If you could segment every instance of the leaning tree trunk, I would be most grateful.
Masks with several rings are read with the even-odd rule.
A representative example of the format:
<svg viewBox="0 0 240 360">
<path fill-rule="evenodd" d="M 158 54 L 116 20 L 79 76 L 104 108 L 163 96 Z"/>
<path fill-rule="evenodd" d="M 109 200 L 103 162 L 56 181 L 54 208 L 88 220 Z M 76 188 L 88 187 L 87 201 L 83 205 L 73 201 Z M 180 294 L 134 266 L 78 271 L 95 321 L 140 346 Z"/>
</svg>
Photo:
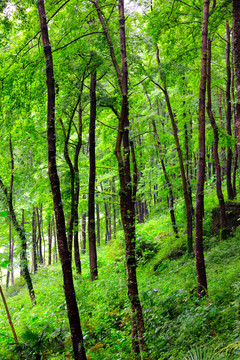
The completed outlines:
<svg viewBox="0 0 240 360">
<path fill-rule="evenodd" d="M 96 175 L 95 152 L 95 133 L 96 111 L 96 72 L 91 73 L 90 92 L 90 112 L 89 135 L 89 153 L 90 165 L 89 180 L 88 203 L 88 229 L 89 247 L 89 251 L 90 271 L 91 281 L 96 280 L 98 275 L 97 262 L 96 240 L 95 223 L 95 183 Z"/>
<path fill-rule="evenodd" d="M 16 217 L 15 211 L 13 205 L 12 193 L 13 189 L 14 175 L 14 161 L 12 144 L 11 137 L 9 141 L 9 145 L 11 160 L 11 178 L 10 189 L 9 193 L 7 187 L 3 183 L 0 178 L 0 186 L 3 191 L 7 204 L 9 213 L 13 226 L 19 237 L 21 241 L 20 262 L 20 266 L 21 274 L 24 278 L 26 282 L 31 300 L 33 305 L 36 305 L 36 300 L 32 282 L 28 267 L 28 262 L 27 257 L 26 246 L 27 242 L 25 232 L 23 226 L 20 225 Z"/>
<path fill-rule="evenodd" d="M 154 130 L 155 135 L 157 140 L 158 147 L 160 159 L 165 180 L 168 187 L 169 193 L 169 208 L 170 214 L 173 230 L 177 237 L 178 237 L 178 230 L 176 222 L 175 214 L 174 209 L 174 198 L 172 189 L 172 185 L 169 179 L 166 169 L 163 157 L 161 143 L 158 135 L 155 121 L 153 120 L 152 122 Z"/>
<path fill-rule="evenodd" d="M 235 125 L 236 129 L 237 141 L 238 159 L 239 168 L 240 170 L 240 2 L 237 0 L 233 0 L 233 39 L 234 61 L 235 66 L 236 88 L 236 121 Z M 239 193 L 240 191 L 240 180 L 239 182 Z M 240 172 L 239 170 L 239 174 L 240 176 Z"/>
<path fill-rule="evenodd" d="M 57 235 L 59 254 L 62 266 L 64 289 L 70 326 L 73 347 L 74 357 L 75 360 L 86 360 L 86 356 L 84 347 L 81 327 L 73 280 L 71 263 L 66 234 L 65 223 L 65 218 L 63 210 L 60 187 L 60 184 L 57 172 L 56 157 L 56 144 L 55 121 L 55 92 L 53 66 L 51 47 L 49 40 L 45 9 L 43 0 L 38 0 L 37 5 L 40 23 L 41 33 L 44 52 L 46 63 L 47 88 L 48 98 L 47 123 L 48 158 L 48 170 L 53 200 L 57 231 Z"/>
<path fill-rule="evenodd" d="M 177 124 L 175 120 L 170 100 L 166 84 L 164 79 L 160 70 L 161 80 L 163 84 L 163 88 L 159 86 L 162 91 L 163 91 L 167 105 L 168 111 L 170 117 L 176 148 L 178 156 L 181 177 L 183 189 L 184 199 L 186 211 L 187 221 L 187 226 L 188 248 L 188 253 L 191 254 L 193 250 L 192 239 L 193 228 L 192 213 L 193 213 L 192 208 L 191 199 L 189 195 L 188 189 L 188 185 L 184 167 L 182 152 L 179 139 L 178 132 Z M 157 46 L 156 56 L 159 68 L 161 69 L 160 59 L 159 54 L 159 49 Z"/>
<path fill-rule="evenodd" d="M 204 3 L 203 17 L 202 34 L 201 59 L 201 77 L 199 99 L 199 149 L 198 172 L 197 191 L 196 196 L 195 217 L 196 221 L 195 230 L 195 254 L 197 274 L 198 286 L 198 293 L 200 297 L 205 296 L 207 291 L 207 282 L 205 266 L 203 247 L 203 226 L 204 204 L 204 192 L 205 170 L 206 165 L 205 156 L 205 101 L 206 89 L 207 67 L 207 50 L 208 28 L 209 4 L 209 0 L 205 0 Z"/>
</svg>

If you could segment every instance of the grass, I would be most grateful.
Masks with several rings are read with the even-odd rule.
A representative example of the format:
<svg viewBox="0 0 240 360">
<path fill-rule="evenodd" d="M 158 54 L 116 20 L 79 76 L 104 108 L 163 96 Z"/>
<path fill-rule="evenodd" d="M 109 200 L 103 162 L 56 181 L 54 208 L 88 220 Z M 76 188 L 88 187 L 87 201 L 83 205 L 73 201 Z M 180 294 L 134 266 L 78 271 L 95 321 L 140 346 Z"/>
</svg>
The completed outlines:
<svg viewBox="0 0 240 360">
<path fill-rule="evenodd" d="M 208 284 L 208 296 L 204 299 L 198 299 L 195 263 L 194 258 L 186 253 L 186 235 L 182 234 L 177 240 L 172 233 L 168 215 L 161 215 L 156 214 L 145 223 L 137 226 L 137 248 L 141 249 L 138 265 L 139 294 L 141 299 L 146 326 L 146 338 L 153 360 L 178 359 L 191 359 L 189 350 L 197 347 L 203 353 L 217 352 L 219 359 L 239 359 L 239 329 L 238 318 L 240 291 L 239 276 L 240 265 L 239 248 L 239 240 L 240 230 L 238 229 L 234 237 L 224 241 L 208 236 L 205 240 L 205 255 Z M 116 240 L 98 250 L 99 279 L 92 284 L 89 279 L 88 254 L 82 257 L 83 274 L 81 278 L 74 273 L 75 287 L 88 359 L 131 360 L 131 314 L 126 288 L 125 263 L 123 234 L 119 232 Z M 32 332 L 41 334 L 44 329 L 49 336 L 59 329 L 64 339 L 65 351 L 71 352 L 71 343 L 67 318 L 60 264 L 40 268 L 37 274 L 33 276 L 34 287 L 37 299 L 37 305 L 32 307 L 26 287 L 20 282 L 6 291 L 8 305 L 19 339 L 26 331 L 26 327 Z M 13 341 L 3 306 L 0 306 L 0 359 L 15 359 L 11 349 Z M 65 359 L 64 354 L 54 352 L 46 354 L 46 359 Z"/>
</svg>

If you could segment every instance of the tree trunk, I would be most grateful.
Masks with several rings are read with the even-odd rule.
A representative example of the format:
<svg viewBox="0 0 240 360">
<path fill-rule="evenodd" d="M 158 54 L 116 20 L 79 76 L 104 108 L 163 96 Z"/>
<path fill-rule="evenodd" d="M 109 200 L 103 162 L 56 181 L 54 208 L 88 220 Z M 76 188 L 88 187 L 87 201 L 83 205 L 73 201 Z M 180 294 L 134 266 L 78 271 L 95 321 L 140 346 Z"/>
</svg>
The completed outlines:
<svg viewBox="0 0 240 360">
<path fill-rule="evenodd" d="M 43 264 L 43 260 L 42 247 L 42 233 L 41 224 L 41 220 L 39 212 L 38 207 L 36 207 L 37 220 L 38 226 L 38 236 L 39 242 L 38 240 L 39 246 L 39 263 L 42 264 Z"/>
<path fill-rule="evenodd" d="M 177 237 L 178 237 L 178 230 L 176 222 L 175 214 L 174 209 L 174 198 L 172 190 L 172 185 L 170 181 L 168 176 L 163 158 L 162 149 L 159 137 L 157 131 L 155 120 L 152 121 L 154 131 L 157 141 L 160 159 L 165 180 L 168 188 L 169 194 L 169 208 L 170 214 L 173 230 Z"/>
<path fill-rule="evenodd" d="M 227 232 L 226 233 L 227 223 L 227 219 L 224 199 L 222 191 L 221 178 L 221 167 L 218 154 L 218 141 L 219 143 L 218 128 L 214 116 L 212 112 L 211 95 L 211 41 L 209 38 L 208 43 L 208 71 L 207 94 L 208 98 L 207 107 L 207 111 L 210 122 L 213 130 L 214 138 L 213 151 L 214 159 L 216 170 L 216 186 L 217 194 L 219 202 L 220 209 L 221 227 L 221 235 L 222 239 L 226 238 Z"/>
<path fill-rule="evenodd" d="M 86 250 L 86 212 L 83 212 L 82 215 L 82 237 L 81 250 L 82 254 L 85 254 Z"/>
<path fill-rule="evenodd" d="M 90 94 L 90 113 L 89 136 L 89 153 L 90 167 L 89 180 L 88 203 L 88 229 L 89 247 L 89 251 L 90 271 L 91 281 L 96 280 L 98 275 L 97 262 L 96 240 L 95 225 L 95 183 L 96 175 L 95 152 L 95 133 L 96 111 L 96 72 L 91 73 Z"/>
<path fill-rule="evenodd" d="M 33 256 L 33 270 L 35 274 L 37 271 L 37 251 L 36 246 L 37 240 L 36 223 L 36 216 L 35 207 L 33 206 L 32 223 L 32 238 Z"/>
<path fill-rule="evenodd" d="M 225 20 L 226 32 L 226 38 L 227 42 L 226 49 L 226 65 L 227 73 L 226 94 L 226 101 L 227 105 L 226 116 L 226 126 L 228 135 L 230 136 L 232 135 L 231 124 L 232 117 L 231 108 L 231 77 L 230 56 L 230 30 L 229 25 L 227 20 Z M 229 201 L 234 199 L 234 195 L 231 178 L 232 161 L 232 157 L 233 157 L 231 148 L 228 145 L 227 152 L 227 162 L 226 171 L 227 189 Z"/>
<path fill-rule="evenodd" d="M 112 201 L 111 192 L 111 182 L 110 180 L 109 192 L 109 196 L 108 211 L 108 216 L 109 232 L 109 242 L 111 242 L 112 238 L 112 228 L 111 213 L 111 199 Z"/>
<path fill-rule="evenodd" d="M 52 228 L 53 232 L 54 244 L 54 249 L 53 258 L 56 264 L 58 261 L 57 245 L 56 231 L 55 228 L 55 218 L 53 214 L 52 219 Z"/>
<path fill-rule="evenodd" d="M 9 261 L 7 273 L 6 280 L 6 288 L 10 287 L 9 286 L 9 281 L 11 269 L 12 261 L 12 240 L 11 223 L 11 218 L 9 218 Z"/>
<path fill-rule="evenodd" d="M 188 251 L 189 255 L 193 251 L 192 240 L 193 225 L 192 224 L 192 207 L 191 200 L 189 196 L 187 180 L 186 178 L 184 166 L 180 144 L 178 134 L 178 130 L 177 126 L 172 109 L 167 89 L 165 82 L 162 75 L 161 70 L 160 74 L 163 85 L 163 88 L 160 87 L 162 90 L 164 94 L 167 105 L 168 110 L 172 126 L 174 138 L 176 146 L 180 168 L 181 177 L 183 189 L 184 197 L 186 211 L 187 221 Z M 157 46 L 157 48 L 156 55 L 159 68 L 160 69 L 161 69 L 159 54 L 159 50 Z"/>
<path fill-rule="evenodd" d="M 108 207 L 106 202 L 104 202 L 105 216 L 105 224 L 106 228 L 105 235 L 105 244 L 107 244 L 109 240 L 109 226 L 108 219 L 109 221 L 108 216 Z"/>
<path fill-rule="evenodd" d="M 202 34 L 201 59 L 201 77 L 199 99 L 199 151 L 198 172 L 197 191 L 196 196 L 195 217 L 196 221 L 195 236 L 195 254 L 197 274 L 198 284 L 198 293 L 200 297 L 205 296 L 207 291 L 207 282 L 205 266 L 203 247 L 203 225 L 204 203 L 204 192 L 205 170 L 206 163 L 205 158 L 205 101 L 206 89 L 207 67 L 207 50 L 208 28 L 209 4 L 209 0 L 205 0 L 204 3 L 203 17 Z"/>
<path fill-rule="evenodd" d="M 60 188 L 60 184 L 57 172 L 56 159 L 56 144 L 55 121 L 55 93 L 53 67 L 51 48 L 48 36 L 48 32 L 45 9 L 43 0 L 38 0 L 37 5 L 40 23 L 41 33 L 46 64 L 47 86 L 48 100 L 47 123 L 48 156 L 48 168 L 49 176 L 53 198 L 55 217 L 56 221 L 59 255 L 61 260 L 64 285 L 64 289 L 67 307 L 71 333 L 73 347 L 74 357 L 75 360 L 86 360 L 85 350 L 83 344 L 83 339 L 78 309 L 76 299 L 72 273 L 71 263 L 66 234 L 65 223 L 65 218 L 63 210 Z"/>
<path fill-rule="evenodd" d="M 96 203 L 96 210 L 97 226 L 97 243 L 99 247 L 100 245 L 100 241 L 101 243 L 100 238 L 100 214 L 99 205 L 100 204 Z"/>
<path fill-rule="evenodd" d="M 52 261 L 51 262 L 52 256 L 52 231 L 51 220 L 49 220 L 48 225 L 48 265 L 51 265 Z"/>
<path fill-rule="evenodd" d="M 79 155 L 82 145 L 82 108 L 81 99 L 84 83 L 84 76 L 83 76 L 81 84 L 79 99 L 79 106 L 78 127 L 78 141 L 76 147 L 74 159 L 74 163 L 75 185 L 75 190 L 74 188 L 75 199 L 74 206 L 75 204 L 74 217 L 74 255 L 76 270 L 79 275 L 81 274 L 81 262 L 80 257 L 79 242 L 78 238 L 79 234 L 78 228 L 79 224 L 79 215 L 78 211 L 79 197 L 80 190 L 79 181 L 80 181 L 79 176 L 79 167 L 78 165 Z"/>
<path fill-rule="evenodd" d="M 13 151 L 12 144 L 10 136 L 9 143 L 9 147 L 11 159 L 11 177 L 10 190 L 8 193 L 7 187 L 3 183 L 0 178 L 0 186 L 4 194 L 8 207 L 9 214 L 14 228 L 18 235 L 21 241 L 20 264 L 21 275 L 23 276 L 26 282 L 31 300 L 33 305 L 37 304 L 31 278 L 28 267 L 28 262 L 27 257 L 26 246 L 27 242 L 25 232 L 23 227 L 18 223 L 13 205 L 13 201 L 12 197 L 14 177 L 14 162 Z M 24 212 L 23 210 L 22 222 L 24 223 Z"/>
<path fill-rule="evenodd" d="M 148 358 L 148 352 L 144 338 L 145 329 L 141 305 L 139 300 L 136 270 L 135 244 L 136 240 L 135 225 L 135 200 L 133 195 L 135 192 L 133 188 L 136 184 L 132 183 L 130 164 L 129 124 L 128 84 L 127 54 L 126 50 L 125 27 L 124 0 L 119 0 L 119 27 L 120 39 L 121 61 L 121 71 L 116 58 L 113 44 L 111 39 L 103 16 L 97 0 L 93 1 L 108 44 L 113 65 L 115 69 L 122 98 L 121 109 L 121 113 L 118 119 L 118 131 L 115 150 L 118 166 L 120 185 L 120 202 L 121 216 L 125 240 L 126 268 L 127 278 L 128 296 L 131 304 L 132 314 L 132 344 L 133 358 L 136 359 L 139 355 L 139 349 L 141 358 L 143 360 Z"/>
<path fill-rule="evenodd" d="M 236 125 L 235 123 L 237 139 L 238 161 L 239 170 L 240 168 L 240 4 L 238 0 L 233 0 L 233 40 L 234 60 L 235 70 L 236 92 Z M 239 193 L 240 191 L 240 180 L 239 182 Z M 239 172 L 239 179 L 240 177 L 240 171 Z"/>
</svg>

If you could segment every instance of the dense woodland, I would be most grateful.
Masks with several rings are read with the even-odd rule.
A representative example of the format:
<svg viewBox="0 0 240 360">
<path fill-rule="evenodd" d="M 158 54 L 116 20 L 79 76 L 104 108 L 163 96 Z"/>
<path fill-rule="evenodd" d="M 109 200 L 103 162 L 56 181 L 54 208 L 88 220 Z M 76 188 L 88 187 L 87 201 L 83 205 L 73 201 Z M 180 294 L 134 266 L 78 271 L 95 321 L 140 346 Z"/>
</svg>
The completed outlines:
<svg viewBox="0 0 240 360">
<path fill-rule="evenodd" d="M 0 262 L 1 269 L 0 342 L 0 359 L 148 360 L 183 359 L 239 359 L 240 353 L 239 221 L 240 213 L 239 193 L 240 135 L 240 3 L 236 0 L 193 0 L 115 1 L 44 0 L 17 2 L 2 0 L 0 4 L 0 120 L 1 124 L 0 159 Z"/>
</svg>

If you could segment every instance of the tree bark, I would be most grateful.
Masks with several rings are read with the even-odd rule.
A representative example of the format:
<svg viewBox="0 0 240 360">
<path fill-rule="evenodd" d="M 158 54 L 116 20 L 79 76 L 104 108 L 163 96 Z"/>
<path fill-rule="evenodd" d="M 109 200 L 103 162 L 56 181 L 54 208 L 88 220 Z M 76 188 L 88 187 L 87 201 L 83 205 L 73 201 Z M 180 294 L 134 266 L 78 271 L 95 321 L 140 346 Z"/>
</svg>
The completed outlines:
<svg viewBox="0 0 240 360">
<path fill-rule="evenodd" d="M 89 152 L 90 168 L 89 179 L 88 202 L 88 229 L 89 247 L 89 251 L 90 271 L 91 281 L 96 280 L 98 275 L 97 262 L 96 240 L 95 223 L 95 186 L 96 174 L 95 151 L 95 133 L 96 111 L 96 72 L 91 73 L 90 92 L 90 112 L 89 135 Z"/>
<path fill-rule="evenodd" d="M 165 180 L 168 188 L 169 194 L 169 208 L 170 214 L 173 230 L 177 237 L 178 237 L 178 230 L 176 222 L 175 214 L 174 209 L 174 198 L 172 190 L 172 185 L 169 179 L 166 169 L 163 157 L 161 144 L 160 141 L 157 131 L 155 120 L 152 121 L 154 131 L 157 141 L 160 159 Z"/>
<path fill-rule="evenodd" d="M 207 107 L 207 111 L 210 122 L 213 130 L 214 138 L 213 150 L 214 160 L 216 171 L 216 187 L 219 204 L 220 209 L 221 229 L 221 237 L 222 239 L 226 238 L 227 232 L 226 230 L 227 226 L 227 219 L 224 199 L 222 191 L 221 176 L 221 167 L 218 152 L 218 141 L 219 143 L 218 127 L 212 112 L 211 93 L 211 41 L 212 40 L 208 39 L 208 70 L 207 93 L 208 98 Z"/>
<path fill-rule="evenodd" d="M 57 240 L 55 226 L 55 218 L 53 214 L 52 217 L 52 229 L 53 233 L 54 245 L 53 260 L 55 261 L 56 264 L 58 261 L 57 245 Z"/>
<path fill-rule="evenodd" d="M 39 245 L 39 263 L 42 264 L 43 264 L 43 260 L 42 247 L 42 236 L 41 221 L 39 211 L 37 206 L 36 208 L 37 219 L 38 227 L 38 235 L 39 243 L 38 241 Z"/>
<path fill-rule="evenodd" d="M 12 321 L 11 317 L 6 301 L 1 285 L 0 286 L 0 292 L 3 302 L 4 306 L 7 316 L 9 324 L 11 328 L 12 333 L 14 338 L 15 343 L 17 344 L 19 343 L 17 335 Z M 20 360 L 23 360 L 23 357 L 20 353 Z"/>
<path fill-rule="evenodd" d="M 206 165 L 205 154 L 205 101 L 206 89 L 207 67 L 207 52 L 208 30 L 209 2 L 209 0 L 205 0 L 204 3 L 203 17 L 202 32 L 201 59 L 201 77 L 199 99 L 199 148 L 198 171 L 197 191 L 196 196 L 195 217 L 196 221 L 195 236 L 195 254 L 197 274 L 198 286 L 198 295 L 201 297 L 205 296 L 207 291 L 207 282 L 205 266 L 203 247 L 203 225 L 204 203 L 204 192 L 205 170 Z"/>
<path fill-rule="evenodd" d="M 82 254 L 85 254 L 86 250 L 86 212 L 83 212 L 82 215 L 82 237 L 81 250 Z"/>
<path fill-rule="evenodd" d="M 75 201 L 74 203 L 75 207 L 74 212 L 74 258 L 75 262 L 76 270 L 79 275 L 81 274 L 81 263 L 79 245 L 79 238 L 78 240 L 79 234 L 78 228 L 79 224 L 79 215 L 78 210 L 79 198 L 80 188 L 79 181 L 80 183 L 79 174 L 79 168 L 78 164 L 79 156 L 82 145 L 82 108 L 81 99 L 84 83 L 84 75 L 81 83 L 79 105 L 78 128 L 78 140 L 75 151 L 74 162 L 75 185 L 74 193 L 75 197 Z"/>
<path fill-rule="evenodd" d="M 229 25 L 227 20 L 225 20 L 226 32 L 226 38 L 227 42 L 226 49 L 226 66 L 227 72 L 226 93 L 226 101 L 227 105 L 226 114 L 226 127 L 228 135 L 230 136 L 232 135 L 231 124 L 232 119 L 231 104 L 231 77 L 230 56 L 230 30 Z M 234 194 L 233 190 L 231 177 L 232 161 L 233 155 L 230 146 L 228 146 L 227 151 L 227 162 L 226 171 L 227 189 L 229 201 L 234 199 Z"/>
<path fill-rule="evenodd" d="M 97 225 L 97 243 L 99 247 L 100 245 L 100 241 L 101 243 L 100 238 L 100 216 L 99 205 L 100 204 L 96 203 L 96 209 Z"/>
<path fill-rule="evenodd" d="M 37 271 L 37 251 L 36 246 L 37 240 L 36 223 L 36 216 L 35 207 L 33 206 L 32 223 L 32 238 L 33 256 L 33 270 L 35 274 Z"/>
<path fill-rule="evenodd" d="M 37 5 L 40 23 L 41 33 L 46 64 L 47 87 L 48 99 L 47 124 L 48 156 L 48 170 L 53 198 L 55 217 L 56 221 L 59 255 L 61 260 L 63 276 L 65 297 L 66 301 L 71 332 L 74 356 L 74 360 L 87 360 L 83 343 L 83 339 L 74 287 L 73 280 L 71 263 L 67 240 L 65 225 L 65 218 L 62 204 L 60 188 L 60 184 L 57 172 L 56 157 L 56 144 L 55 121 L 55 92 L 52 55 L 50 42 L 49 41 L 45 9 L 43 0 L 38 0 Z"/>
<path fill-rule="evenodd" d="M 48 225 L 48 265 L 51 265 L 52 261 L 52 231 L 51 220 L 49 220 Z"/>
<path fill-rule="evenodd" d="M 11 218 L 9 218 L 9 255 L 8 259 L 9 257 L 9 262 L 7 271 L 6 282 L 6 288 L 10 287 L 9 286 L 9 280 L 11 271 L 12 261 L 12 257 L 13 253 L 12 248 L 12 239 L 11 222 Z"/>
<path fill-rule="evenodd" d="M 237 138 L 238 162 L 239 170 L 240 168 L 240 4 L 238 0 L 233 0 L 233 40 L 234 60 L 235 70 L 236 92 L 236 121 L 235 125 Z M 240 180 L 239 182 L 239 193 L 240 191 Z M 239 179 L 240 177 L 240 170 L 239 172 Z"/>
<path fill-rule="evenodd" d="M 18 223 L 13 205 L 13 200 L 12 195 L 13 191 L 14 173 L 14 161 L 12 143 L 10 136 L 9 143 L 9 147 L 11 159 L 11 177 L 10 190 L 8 193 L 7 187 L 3 183 L 0 178 L 0 186 L 4 194 L 7 204 L 9 213 L 13 226 L 19 237 L 21 241 L 20 264 L 21 274 L 24 278 L 26 282 L 31 300 L 33 305 L 36 305 L 36 300 L 32 282 L 28 267 L 28 262 L 27 257 L 26 246 L 27 242 L 25 232 L 23 227 Z M 24 220 L 24 215 L 23 218 Z"/>
</svg>

